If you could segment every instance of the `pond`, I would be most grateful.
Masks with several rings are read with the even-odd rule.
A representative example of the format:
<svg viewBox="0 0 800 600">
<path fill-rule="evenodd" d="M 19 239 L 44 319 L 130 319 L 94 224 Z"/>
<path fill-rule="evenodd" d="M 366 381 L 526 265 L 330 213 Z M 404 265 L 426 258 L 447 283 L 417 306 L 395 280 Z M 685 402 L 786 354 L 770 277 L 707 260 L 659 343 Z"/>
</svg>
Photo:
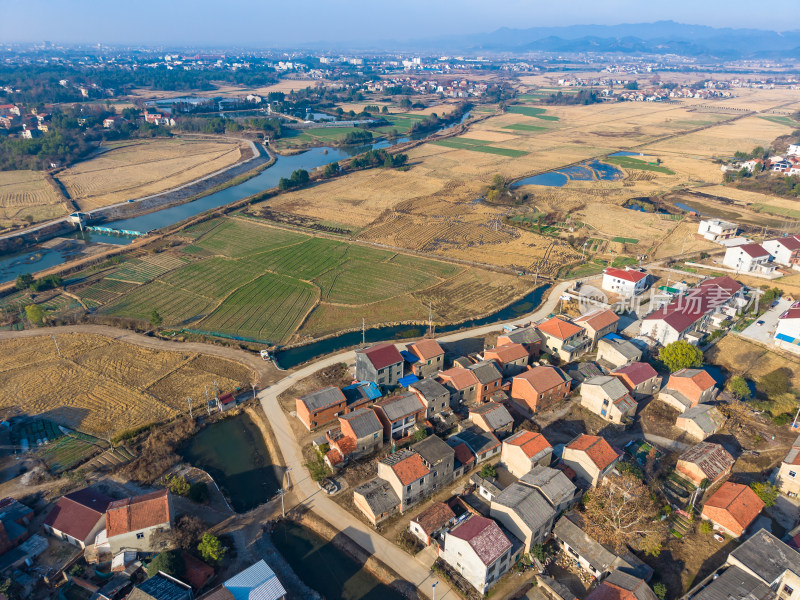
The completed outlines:
<svg viewBox="0 0 800 600">
<path fill-rule="evenodd" d="M 355 561 L 336 548 L 333 544 L 309 529 L 297 523 L 282 521 L 277 524 L 272 534 L 272 541 L 298 576 L 304 583 L 318 592 L 328 600 L 402 600 L 404 596 L 382 583 Z"/>
<path fill-rule="evenodd" d="M 189 463 L 208 472 L 225 494 L 236 512 L 246 512 L 272 499 L 279 488 L 279 483 L 268 451 L 259 429 L 246 412 L 209 425 L 203 429 L 179 449 L 179 454 Z"/>
<path fill-rule="evenodd" d="M 612 181 L 619 180 L 623 175 L 622 171 L 616 167 L 596 160 L 592 160 L 579 164 L 521 179 L 512 184 L 512 188 L 524 185 L 538 185 L 550 187 L 563 187 L 569 181 L 590 181 L 595 179 L 603 181 Z"/>
</svg>

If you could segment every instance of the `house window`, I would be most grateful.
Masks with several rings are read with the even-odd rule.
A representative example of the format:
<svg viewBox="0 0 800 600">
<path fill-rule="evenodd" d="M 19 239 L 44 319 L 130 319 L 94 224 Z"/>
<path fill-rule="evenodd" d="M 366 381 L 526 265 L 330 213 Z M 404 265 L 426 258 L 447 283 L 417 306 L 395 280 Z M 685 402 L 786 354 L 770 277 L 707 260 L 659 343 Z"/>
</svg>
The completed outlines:
<svg viewBox="0 0 800 600">
<path fill-rule="evenodd" d="M 431 365 L 431 360 L 428 360 L 427 363 L 429 365 Z"/>
<path fill-rule="evenodd" d="M 796 472 L 794 471 L 789 471 L 789 476 L 793 478 L 797 477 L 796 476 Z"/>
<path fill-rule="evenodd" d="M 374 432 L 373 439 L 378 439 L 378 437 L 379 433 L 377 431 L 375 434 Z"/>
<path fill-rule="evenodd" d="M 140 532 L 136 534 L 136 539 L 143 539 L 144 537 L 144 533 L 142 532 Z"/>
<path fill-rule="evenodd" d="M 608 400 L 604 400 L 602 406 L 606 407 L 607 406 L 609 405 L 609 401 Z"/>
<path fill-rule="evenodd" d="M 408 485 L 406 489 L 407 492 L 410 492 L 411 490 L 411 485 Z"/>
<path fill-rule="evenodd" d="M 784 585 L 781 591 L 781 594 L 787 596 L 791 596 L 793 592 L 793 588 L 792 588 L 788 585 Z"/>
</svg>

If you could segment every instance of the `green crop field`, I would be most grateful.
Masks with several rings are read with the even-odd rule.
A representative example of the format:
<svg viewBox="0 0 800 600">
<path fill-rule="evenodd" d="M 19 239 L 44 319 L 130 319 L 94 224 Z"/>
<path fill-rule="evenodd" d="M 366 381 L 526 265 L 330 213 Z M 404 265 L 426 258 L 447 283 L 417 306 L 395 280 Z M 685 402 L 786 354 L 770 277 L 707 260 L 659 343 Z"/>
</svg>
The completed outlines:
<svg viewBox="0 0 800 600">
<path fill-rule="evenodd" d="M 119 270 L 128 276 L 133 261 L 121 264 L 116 271 L 78 292 L 103 314 L 148 321 L 155 309 L 161 317 L 163 325 L 267 343 L 285 343 L 304 322 L 303 332 L 314 334 L 315 322 L 327 332 L 333 325 L 329 317 L 305 319 L 311 310 L 326 315 L 351 315 L 363 310 L 367 316 L 390 306 L 393 311 L 384 315 L 387 321 L 398 319 L 399 311 L 416 316 L 427 311 L 420 301 L 409 296 L 459 276 L 470 268 L 447 263 L 290 231 L 238 218 L 219 218 L 211 225 L 204 223 L 185 232 L 195 240 L 188 255 L 175 250 L 159 255 L 161 263 L 183 265 L 140 285 L 119 281 Z"/>
<path fill-rule="evenodd" d="M 760 203 L 755 203 L 751 205 L 756 211 L 775 215 L 796 218 L 800 218 L 800 210 L 772 206 Z"/>
<path fill-rule="evenodd" d="M 529 125 L 523 124 L 513 124 L 502 127 L 506 129 L 517 131 L 534 132 L 548 131 L 548 128 L 540 126 Z"/>
<path fill-rule="evenodd" d="M 799 122 L 787 116 L 783 116 L 771 115 L 765 116 L 761 115 L 760 118 L 776 123 L 790 127 L 797 127 Z"/>
<path fill-rule="evenodd" d="M 650 171 L 673 175 L 674 171 L 659 165 L 649 163 L 640 159 L 634 158 L 627 156 L 610 156 L 602 161 L 629 169 Z"/>
<path fill-rule="evenodd" d="M 476 140 L 458 138 L 450 138 L 431 142 L 432 144 L 445 147 L 500 155 L 514 158 L 526 155 L 525 151 L 503 148 L 487 145 L 479 145 L 487 142 Z"/>
<path fill-rule="evenodd" d="M 557 121 L 560 118 L 550 115 L 546 115 L 546 109 L 528 106 L 523 106 L 516 105 L 508 107 L 507 111 L 510 113 L 519 114 L 530 117 L 533 117 L 545 120 Z"/>
<path fill-rule="evenodd" d="M 614 242 L 626 244 L 638 244 L 639 240 L 634 238 L 619 237 L 615 237 L 611 240 Z"/>
</svg>

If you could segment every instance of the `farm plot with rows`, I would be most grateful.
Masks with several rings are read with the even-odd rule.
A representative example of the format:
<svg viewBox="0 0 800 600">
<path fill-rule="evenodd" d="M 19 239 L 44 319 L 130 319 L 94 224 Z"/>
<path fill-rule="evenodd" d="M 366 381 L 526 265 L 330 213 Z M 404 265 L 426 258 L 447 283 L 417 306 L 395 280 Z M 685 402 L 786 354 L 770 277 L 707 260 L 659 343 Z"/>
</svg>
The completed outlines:
<svg viewBox="0 0 800 600">
<path fill-rule="evenodd" d="M 70 333 L 57 335 L 61 357 L 50 335 L 0 341 L 0 354 L 5 358 L 0 365 L 0 388 L 6 392 L 0 399 L 0 409 L 4 418 L 23 415 L 44 417 L 48 420 L 88 434 L 103 436 L 153 422 L 164 420 L 186 410 L 186 396 L 199 397 L 215 383 L 222 393 L 249 385 L 254 375 L 247 367 L 224 359 L 187 352 L 183 353 L 151 350 L 102 336 Z"/>
<path fill-rule="evenodd" d="M 27 225 L 64 216 L 68 211 L 62 200 L 47 181 L 42 172 L 23 170 L 18 171 L 0 171 L 0 231 L 15 226 Z"/>
</svg>

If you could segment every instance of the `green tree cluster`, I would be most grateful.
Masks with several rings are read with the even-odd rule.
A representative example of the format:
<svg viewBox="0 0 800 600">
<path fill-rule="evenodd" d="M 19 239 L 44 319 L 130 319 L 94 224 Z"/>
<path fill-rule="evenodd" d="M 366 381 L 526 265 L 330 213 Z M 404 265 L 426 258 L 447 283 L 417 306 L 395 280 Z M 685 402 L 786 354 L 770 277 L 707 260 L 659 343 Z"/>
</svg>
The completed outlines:
<svg viewBox="0 0 800 600">
<path fill-rule="evenodd" d="M 679 340 L 669 344 L 662 348 L 659 354 L 659 357 L 671 373 L 685 368 L 698 368 L 703 366 L 703 354 L 697 347 L 684 340 Z"/>
</svg>

